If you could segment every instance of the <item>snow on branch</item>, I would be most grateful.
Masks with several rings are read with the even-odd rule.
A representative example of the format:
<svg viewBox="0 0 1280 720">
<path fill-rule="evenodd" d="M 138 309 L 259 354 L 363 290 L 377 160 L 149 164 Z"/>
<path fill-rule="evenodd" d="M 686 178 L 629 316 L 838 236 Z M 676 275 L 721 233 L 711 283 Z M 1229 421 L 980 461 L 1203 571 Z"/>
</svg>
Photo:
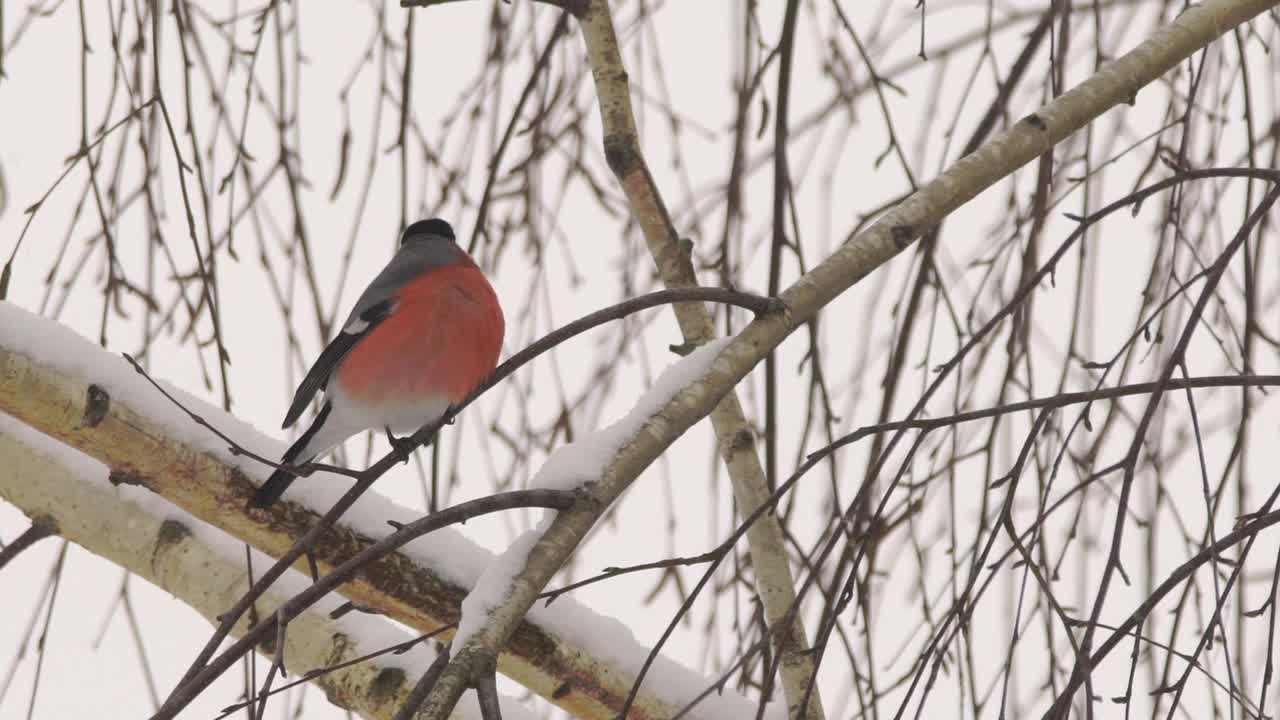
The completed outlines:
<svg viewBox="0 0 1280 720">
<path fill-rule="evenodd" d="M 244 513 L 245 501 L 265 469 L 229 451 L 225 443 L 190 419 L 123 360 L 59 324 L 0 301 L 0 411 L 106 466 L 105 472 L 76 474 L 76 480 L 96 492 L 123 495 L 158 522 L 175 520 L 184 525 L 208 524 L 273 556 L 284 552 L 317 516 L 302 505 L 282 502 L 275 514 Z M 497 659 L 499 671 L 580 718 L 611 717 L 627 696 L 647 649 L 634 641 L 619 621 L 600 616 L 570 598 L 562 598 L 529 621 L 519 623 L 512 646 Z M 372 608 L 422 633 L 435 632 L 458 621 L 460 603 L 494 556 L 447 527 L 373 564 L 338 591 L 358 606 Z M 325 573 L 388 534 L 387 522 L 409 524 L 417 514 L 370 493 L 337 529 L 329 530 L 313 550 L 320 572 Z M 267 457 L 277 456 L 284 446 L 224 412 L 166 384 L 166 392 L 244 448 Z M 707 687 L 714 682 L 670 661 L 658 670 L 671 684 L 649 684 L 633 711 L 633 718 L 668 717 L 679 704 L 665 696 L 668 687 Z M 308 501 L 321 508 L 346 485 L 337 477 L 309 483 Z M 74 503 L 69 511 L 82 512 L 93 503 Z M 604 634 L 578 632 L 586 628 L 608 628 Z M 216 615 L 236 600 L 228 595 Z M 13 503 L 12 489 L 0 490 Z M 228 561 L 238 563 L 239 549 Z"/>
<path fill-rule="evenodd" d="M 109 467 L 0 413 L 0 458 L 8 471 L 0 475 L 0 495 L 31 517 L 44 519 L 59 535 L 171 593 L 212 622 L 249 587 L 243 542 L 197 519 L 151 492 L 139 488 L 109 484 Z M 288 624 L 284 637 L 284 657 L 291 676 L 273 686 L 278 692 L 284 684 L 307 679 L 321 687 L 331 702 L 367 718 L 390 718 L 407 697 L 411 682 L 437 656 L 424 639 L 407 634 L 381 617 L 341 611 L 347 600 L 332 592 Z M 305 574 L 291 569 L 258 604 L 258 615 L 265 616 L 312 581 Z M 534 718 L 535 714 L 513 698 L 501 698 L 503 718 Z M 463 703 L 456 709 L 458 718 L 479 718 L 476 703 Z M 251 566 L 259 570 L 270 565 L 271 559 L 258 551 L 250 551 Z M 240 636 L 247 628 L 247 620 L 238 623 L 232 633 Z"/>
<path fill-rule="evenodd" d="M 519 537 L 500 557 L 488 566 L 463 605 L 464 613 L 452 646 L 456 662 L 450 664 L 420 711 L 428 717 L 445 717 L 464 692 L 482 682 L 493 655 L 500 650 L 506 626 L 527 612 L 530 619 L 553 628 L 562 636 L 593 647 L 609 657 L 611 665 L 638 676 L 647 656 L 628 628 L 613 619 L 563 612 L 559 607 L 531 604 L 545 584 L 528 578 L 553 575 L 561 561 L 540 548 L 547 544 L 565 548 L 563 536 L 566 527 L 586 531 L 609 505 L 604 500 L 615 488 L 605 480 L 616 461 L 646 428 L 660 422 L 676 394 L 708 371 L 730 339 L 717 339 L 697 349 L 687 357 L 667 368 L 625 416 L 603 429 L 579 437 L 576 441 L 560 447 L 548 458 L 530 484 L 536 488 L 581 489 L 595 500 L 560 512 L 548 511 L 538 526 Z M 731 718 L 755 716 L 759 703 L 726 694 L 701 697 L 712 682 L 689 674 L 660 656 L 645 676 L 645 686 L 662 687 L 665 699 L 677 702 L 671 713 L 693 703 L 692 717 Z M 785 717 L 783 705 L 769 705 L 767 717 Z M 511 608 L 529 597 L 531 602 L 513 616 Z M 635 705 L 627 716 L 640 716 Z"/>
<path fill-rule="evenodd" d="M 603 429 L 580 435 L 574 442 L 563 445 L 551 454 L 531 481 L 531 488 L 573 489 L 596 480 L 629 439 L 683 387 L 705 372 L 728 340 L 720 339 L 702 346 L 664 370 L 626 415 Z M 557 511 L 547 511 L 541 523 L 519 537 L 486 568 L 462 604 L 463 614 L 452 645 L 455 653 L 464 651 L 511 593 L 513 580 L 524 570 L 532 547 L 550 526 Z M 555 604 L 538 604 L 529 611 L 529 618 L 577 644 L 592 647 L 616 668 L 633 677 L 639 674 L 648 653 L 626 626 L 614 619 L 560 609 L 558 599 Z M 685 670 L 660 656 L 644 682 L 663 689 L 664 699 L 674 703 L 673 713 L 696 700 L 713 682 Z M 694 705 L 692 717 L 752 717 L 758 703 L 726 693 L 702 699 Z M 782 716 L 782 706 L 774 706 L 775 715 Z"/>
</svg>

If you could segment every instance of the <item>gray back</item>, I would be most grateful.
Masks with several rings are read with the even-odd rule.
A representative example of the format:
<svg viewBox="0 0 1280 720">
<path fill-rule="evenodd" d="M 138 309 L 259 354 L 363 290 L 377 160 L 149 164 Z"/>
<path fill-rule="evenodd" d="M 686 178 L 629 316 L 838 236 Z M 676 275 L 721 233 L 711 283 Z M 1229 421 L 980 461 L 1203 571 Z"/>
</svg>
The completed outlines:
<svg viewBox="0 0 1280 720">
<path fill-rule="evenodd" d="M 415 235 L 406 239 L 392 259 L 358 299 L 343 327 L 348 326 L 370 308 L 394 297 L 405 284 L 424 272 L 437 268 L 467 263 L 465 254 L 452 239 L 436 235 Z"/>
</svg>

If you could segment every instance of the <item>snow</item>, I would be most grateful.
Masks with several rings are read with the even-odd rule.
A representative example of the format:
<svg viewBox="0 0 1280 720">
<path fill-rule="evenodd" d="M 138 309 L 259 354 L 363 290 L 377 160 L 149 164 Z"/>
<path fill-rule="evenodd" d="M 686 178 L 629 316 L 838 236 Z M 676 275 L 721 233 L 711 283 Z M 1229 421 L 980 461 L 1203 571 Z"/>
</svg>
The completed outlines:
<svg viewBox="0 0 1280 720">
<path fill-rule="evenodd" d="M 143 415 L 168 428 L 171 436 L 244 471 L 251 478 L 265 479 L 271 469 L 230 452 L 222 440 L 187 417 L 121 357 L 103 349 L 56 322 L 39 317 L 11 303 L 0 301 L 0 347 L 27 355 L 66 374 L 96 384 Z M 729 339 L 710 342 L 666 369 L 624 418 L 555 451 L 530 483 L 532 487 L 571 488 L 596 478 L 632 434 L 683 387 L 705 373 Z M 532 541 L 522 535 L 500 559 L 452 528 L 441 529 L 404 546 L 401 552 L 459 586 L 474 588 L 484 579 L 483 591 L 464 610 L 465 623 L 481 622 L 506 592 L 514 565 L 522 565 Z M 637 674 L 648 652 L 624 623 L 595 612 L 564 595 L 551 606 L 536 605 L 529 619 L 626 673 Z M 244 543 L 201 521 L 145 488 L 110 485 L 105 465 L 43 436 L 0 412 L 0 431 L 42 437 L 50 455 L 91 482 L 110 487 L 154 516 L 182 522 L 230 562 L 242 562 Z M 153 376 L 173 397 L 246 449 L 267 457 L 278 457 L 287 446 L 218 408 Z M 384 537 L 390 521 L 409 523 L 420 515 L 373 492 L 365 494 L 344 516 L 342 523 L 370 537 Z M 661 696 L 682 706 L 710 685 L 712 680 L 667 658 L 658 657 L 645 678 L 646 687 L 661 688 Z M 358 639 L 363 653 L 408 639 L 383 619 L 350 612 L 335 622 L 337 630 Z M 323 513 L 349 488 L 350 479 L 318 472 L 290 489 L 288 498 Z M 753 717 L 756 702 L 728 692 L 703 699 L 695 716 L 714 718 Z M 428 666 L 435 653 L 420 645 L 411 652 L 382 659 L 383 664 L 402 667 L 412 675 Z M 310 585 L 309 577 L 291 570 L 277 582 L 277 591 L 293 594 Z M 333 594 L 316 606 L 326 613 L 345 601 Z M 267 567 L 272 559 L 254 551 L 254 568 Z M 780 703 L 772 703 L 768 717 L 786 714 Z"/>
<path fill-rule="evenodd" d="M 533 488 L 571 489 L 600 477 L 607 465 L 647 420 L 662 409 L 679 391 L 705 374 L 730 338 L 723 338 L 705 344 L 663 371 L 627 414 L 602 430 L 580 436 L 578 440 L 560 447 L 549 456 L 530 483 Z M 537 604 L 529 611 L 529 619 L 633 677 L 639 674 L 649 650 L 636 639 L 630 628 L 616 619 L 592 612 L 571 598 L 561 597 L 553 605 Z M 555 510 L 547 510 L 537 528 L 520 535 L 507 550 L 489 564 L 462 605 L 462 617 L 452 647 L 459 650 L 489 617 L 490 612 L 508 596 L 512 578 L 521 570 L 533 545 L 551 523 Z M 661 688 L 662 697 L 680 707 L 692 701 L 712 683 L 707 678 L 659 654 L 643 679 L 646 687 Z M 757 702 L 732 693 L 711 694 L 698 704 L 694 717 L 732 719 L 755 716 Z M 782 702 L 771 703 L 765 715 L 770 718 L 787 716 Z"/>
<path fill-rule="evenodd" d="M 530 482 L 531 488 L 568 490 L 600 477 L 604 469 L 628 440 L 637 434 L 644 423 L 670 401 L 678 391 L 706 373 L 715 359 L 731 339 L 721 338 L 707 343 L 664 370 L 626 415 L 606 428 L 582 436 L 574 442 L 560 447 L 550 455 Z"/>
<path fill-rule="evenodd" d="M 615 667 L 627 676 L 637 677 L 650 649 L 639 642 L 630 628 L 619 620 L 575 607 L 560 607 L 566 599 L 563 595 L 550 606 L 541 603 L 534 606 L 528 614 L 530 620 L 573 644 L 590 649 L 594 657 Z M 662 698 L 681 708 L 691 702 L 710 686 L 714 680 L 660 654 L 649 667 L 641 688 L 656 689 Z M 691 716 L 703 720 L 736 720 L 755 717 L 759 702 L 729 691 L 719 694 L 713 692 L 699 702 Z M 785 702 L 775 701 L 768 705 L 764 717 L 771 720 L 786 718 Z"/>
<path fill-rule="evenodd" d="M 115 495 L 119 500 L 134 504 L 153 517 L 176 521 L 192 532 L 193 537 L 233 566 L 244 562 L 244 542 L 200 520 L 144 488 L 128 485 L 113 486 L 107 479 L 109 468 L 102 463 L 45 435 L 4 413 L 0 413 L 0 433 L 12 437 L 68 470 L 71 474 Z M 362 655 L 407 642 L 412 636 L 381 617 L 349 612 L 334 620 L 328 615 L 345 603 L 347 599 L 332 591 L 319 599 L 308 611 L 326 619 L 331 634 L 342 634 L 354 644 L 353 654 Z M 405 652 L 385 654 L 373 661 L 383 667 L 403 669 L 409 678 L 415 678 L 433 662 L 438 654 L 429 643 L 418 643 Z M 278 598 L 292 597 L 312 585 L 310 577 L 290 568 L 274 584 L 271 594 Z M 531 719 L 537 716 L 519 701 L 505 696 L 500 698 L 504 718 Z M 458 706 L 458 716 L 465 718 L 481 718 L 479 707 L 473 695 L 465 696 Z M 257 573 L 271 566 L 274 559 L 250 547 L 250 562 Z M 306 672 L 313 668 L 290 667 L 290 673 Z"/>
<path fill-rule="evenodd" d="M 487 621 L 491 612 L 503 602 L 509 593 L 512 579 L 524 566 L 531 549 L 549 524 L 550 511 L 539 526 L 520 535 L 504 552 L 500 554 L 488 565 L 464 600 L 461 606 L 461 615 L 452 645 L 455 651 L 462 649 L 470 639 Z"/>
</svg>

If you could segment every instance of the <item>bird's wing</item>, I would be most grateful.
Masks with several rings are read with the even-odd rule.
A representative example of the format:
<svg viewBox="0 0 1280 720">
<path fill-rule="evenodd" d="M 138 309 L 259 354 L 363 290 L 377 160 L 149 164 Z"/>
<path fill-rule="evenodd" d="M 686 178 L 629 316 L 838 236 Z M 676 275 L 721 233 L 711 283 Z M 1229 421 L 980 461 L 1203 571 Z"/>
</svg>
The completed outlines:
<svg viewBox="0 0 1280 720">
<path fill-rule="evenodd" d="M 357 300 L 340 333 L 329 344 L 317 359 L 298 388 L 282 427 L 287 428 L 295 422 L 318 391 L 326 386 L 333 372 L 356 343 L 394 311 L 397 297 L 405 284 L 424 273 L 438 268 L 471 261 L 453 242 L 443 237 L 432 237 L 429 242 L 416 241 L 401 246 L 392 259 Z"/>
<path fill-rule="evenodd" d="M 387 297 L 371 305 L 366 304 L 362 310 L 358 303 L 359 314 L 349 318 L 346 326 L 327 346 L 314 363 L 298 387 L 282 426 L 286 428 L 292 425 L 300 416 L 317 392 L 327 384 L 331 375 L 348 352 L 368 333 L 392 313 L 395 303 L 394 298 Z"/>
</svg>

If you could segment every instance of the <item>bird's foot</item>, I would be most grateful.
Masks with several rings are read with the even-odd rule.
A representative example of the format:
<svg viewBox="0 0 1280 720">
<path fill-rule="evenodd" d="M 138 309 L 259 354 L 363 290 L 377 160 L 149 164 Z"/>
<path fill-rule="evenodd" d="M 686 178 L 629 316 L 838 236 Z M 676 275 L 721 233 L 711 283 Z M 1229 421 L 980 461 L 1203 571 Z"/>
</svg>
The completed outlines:
<svg viewBox="0 0 1280 720">
<path fill-rule="evenodd" d="M 391 431 L 389 427 L 384 428 L 387 439 L 398 459 L 403 463 L 407 463 L 418 445 L 408 437 L 396 437 Z"/>
<path fill-rule="evenodd" d="M 297 478 L 303 478 L 310 477 L 315 471 L 315 466 L 310 461 L 288 464 L 281 464 L 280 468 Z"/>
</svg>

